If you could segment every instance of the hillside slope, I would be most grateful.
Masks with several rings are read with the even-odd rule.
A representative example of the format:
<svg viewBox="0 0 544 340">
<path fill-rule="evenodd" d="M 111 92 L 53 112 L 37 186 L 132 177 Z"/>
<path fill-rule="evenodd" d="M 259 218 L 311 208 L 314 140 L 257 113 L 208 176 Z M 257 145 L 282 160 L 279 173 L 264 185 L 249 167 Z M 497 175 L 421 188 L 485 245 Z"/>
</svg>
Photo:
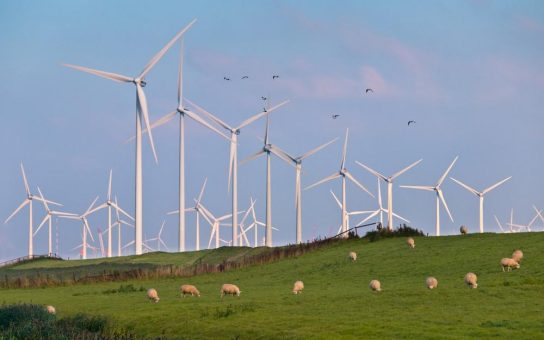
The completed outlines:
<svg viewBox="0 0 544 340">
<path fill-rule="evenodd" d="M 327 339 L 340 337 L 351 338 L 373 337 L 408 338 L 510 337 L 523 338 L 542 338 L 544 333 L 544 258 L 543 250 L 544 233 L 522 233 L 518 234 L 478 234 L 459 236 L 416 238 L 416 249 L 407 248 L 404 237 L 369 243 L 356 239 L 334 244 L 293 259 L 221 273 L 195 276 L 189 279 L 164 279 L 148 281 L 130 281 L 137 287 L 156 287 L 162 300 L 156 304 L 148 302 L 144 292 L 105 294 L 106 290 L 120 287 L 118 282 L 35 289 L 1 289 L 0 293 L 5 303 L 30 302 L 55 305 L 60 316 L 82 312 L 109 316 L 143 336 L 165 335 L 171 338 L 318 338 Z M 525 255 L 520 269 L 509 273 L 503 273 L 499 264 L 500 258 L 509 256 L 517 248 L 523 249 Z M 240 298 L 226 297 L 222 302 L 219 298 L 219 289 L 222 283 L 234 283 L 240 286 L 242 293 Z M 179 298 L 179 286 L 182 282 L 196 284 L 202 293 L 202 298 Z M 479 289 L 469 289 L 463 282 L 464 275 L 470 270 L 479 276 Z M 438 290 L 429 291 L 425 286 L 425 278 L 431 274 L 439 280 Z M 293 295 L 290 291 L 295 280 L 304 280 L 305 289 L 302 295 Z M 380 279 L 383 289 L 382 293 L 372 293 L 367 284 L 373 279 Z M 347 259 L 348 251 L 357 251 L 359 258 L 355 263 Z"/>
</svg>

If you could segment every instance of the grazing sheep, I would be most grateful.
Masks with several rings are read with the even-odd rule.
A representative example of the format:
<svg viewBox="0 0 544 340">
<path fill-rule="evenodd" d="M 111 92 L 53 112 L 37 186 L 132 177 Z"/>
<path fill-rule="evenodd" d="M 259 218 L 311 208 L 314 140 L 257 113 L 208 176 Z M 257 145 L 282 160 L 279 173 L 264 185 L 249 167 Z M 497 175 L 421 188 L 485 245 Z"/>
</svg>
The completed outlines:
<svg viewBox="0 0 544 340">
<path fill-rule="evenodd" d="M 193 285 L 182 285 L 180 288 L 182 296 L 185 297 L 186 294 L 190 294 L 192 296 L 196 296 L 200 297 L 200 293 L 197 288 Z"/>
<path fill-rule="evenodd" d="M 224 295 L 230 295 L 228 294 L 235 296 L 240 296 L 241 291 L 240 290 L 236 285 L 230 284 L 223 284 L 222 288 L 221 289 L 221 297 L 222 299 Z"/>
<path fill-rule="evenodd" d="M 463 236 L 464 235 L 468 233 L 468 228 L 466 226 L 462 225 L 460 228 L 460 232 Z"/>
<path fill-rule="evenodd" d="M 406 241 L 409 246 L 409 247 L 414 248 L 415 246 L 415 242 L 413 238 L 410 237 L 406 239 L 408 240 Z"/>
<path fill-rule="evenodd" d="M 500 262 L 503 271 L 504 273 L 505 269 L 506 267 L 508 272 L 512 270 L 512 268 L 518 269 L 520 268 L 520 264 L 515 260 L 511 258 L 502 258 Z"/>
<path fill-rule="evenodd" d="M 357 255 L 356 253 L 352 251 L 353 252 L 349 252 L 349 259 L 353 260 L 351 261 L 356 261 L 357 259 Z"/>
<path fill-rule="evenodd" d="M 296 294 L 302 293 L 303 288 L 304 290 L 304 285 L 302 281 L 296 281 L 294 284 L 294 286 L 292 291 L 295 295 Z"/>
<path fill-rule="evenodd" d="M 465 283 L 470 287 L 475 289 L 478 285 L 477 282 L 477 278 L 476 274 L 470 272 L 468 273 L 467 273 L 464 279 Z"/>
<path fill-rule="evenodd" d="M 523 257 L 523 252 L 520 250 L 515 250 L 512 255 L 512 260 L 513 258 L 516 262 L 520 263 Z"/>
<path fill-rule="evenodd" d="M 53 306 L 49 305 L 47 306 L 46 307 L 46 311 L 50 314 L 56 315 L 54 314 L 56 314 L 56 310 Z"/>
<path fill-rule="evenodd" d="M 370 289 L 374 291 L 380 292 L 381 290 L 381 285 L 380 281 L 376 280 L 372 280 L 369 285 Z"/>
<path fill-rule="evenodd" d="M 151 288 L 147 290 L 147 296 L 148 298 L 156 303 L 160 300 L 160 299 L 157 292 L 154 288 Z"/>
<path fill-rule="evenodd" d="M 432 289 L 437 288 L 438 282 L 436 278 L 432 277 L 428 277 L 426 280 L 426 282 L 427 288 Z"/>
</svg>

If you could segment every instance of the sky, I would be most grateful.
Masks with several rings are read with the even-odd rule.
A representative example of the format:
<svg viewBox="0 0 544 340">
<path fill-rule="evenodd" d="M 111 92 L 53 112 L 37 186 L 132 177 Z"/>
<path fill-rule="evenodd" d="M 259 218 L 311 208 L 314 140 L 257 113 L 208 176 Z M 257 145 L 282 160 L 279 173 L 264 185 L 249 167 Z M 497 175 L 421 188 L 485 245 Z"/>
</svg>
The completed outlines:
<svg viewBox="0 0 544 340">
<path fill-rule="evenodd" d="M 133 76 L 183 27 L 196 17 L 199 21 L 185 34 L 184 95 L 233 126 L 263 109 L 262 95 L 268 97 L 272 105 L 288 99 L 290 103 L 270 115 L 270 142 L 297 156 L 334 138 L 341 139 L 303 162 L 303 188 L 339 169 L 343 136 L 349 127 L 347 169 L 376 195 L 376 178 L 354 162 L 359 161 L 389 176 L 420 158 L 424 161 L 395 180 L 394 211 L 410 220 L 410 225 L 434 236 L 435 210 L 433 193 L 399 188 L 398 185 L 433 185 L 455 157 L 460 156 L 450 175 L 480 190 L 511 175 L 512 179 L 485 197 L 485 231 L 499 232 L 493 214 L 505 224 L 513 208 L 515 222 L 525 224 L 534 216 L 532 205 L 543 208 L 544 88 L 544 3 L 540 1 L 227 1 L 28 1 L 0 1 L 0 97 L 3 122 L 0 126 L 0 216 L 3 221 L 25 198 L 19 164 L 23 161 L 33 194 L 39 185 L 46 198 L 63 203 L 62 210 L 81 214 L 98 194 L 102 203 L 106 197 L 109 170 L 113 169 L 113 190 L 123 208 L 134 214 L 134 143 L 125 141 L 135 133 L 135 88 L 60 66 L 65 62 Z M 154 238 L 165 219 L 163 237 L 170 249 L 177 249 L 177 219 L 164 213 L 177 208 L 178 132 L 177 119 L 153 132 L 160 163 L 155 164 L 147 138 L 143 140 L 144 235 Z M 186 125 L 186 172 L 188 205 L 197 196 L 204 179 L 208 180 L 203 202 L 216 216 L 229 213 L 232 205 L 228 188 L 228 142 L 190 120 Z M 272 201 L 275 246 L 295 242 L 294 169 L 274 156 L 272 160 Z M 340 211 L 328 190 L 341 194 L 340 180 L 303 191 L 303 240 L 333 235 L 340 225 Z M 175 109 L 179 47 L 177 43 L 146 77 L 150 116 L 153 121 Z M 441 234 L 455 234 L 463 223 L 473 232 L 478 228 L 478 198 L 447 178 L 442 188 L 455 222 L 441 210 Z M 255 198 L 258 220 L 265 220 L 265 157 L 239 166 L 239 209 L 247 209 L 251 197 Z M 0 227 L 0 261 L 27 254 L 28 208 Z M 79 251 L 71 249 L 81 243 L 81 225 L 78 221 L 54 220 L 55 250 L 63 257 L 77 258 Z M 261 148 L 266 120 L 260 120 L 243 129 L 239 138 L 239 159 L 243 159 Z M 377 201 L 349 182 L 347 189 L 347 210 L 376 210 Z M 35 254 L 47 254 L 47 232 L 45 227 L 34 237 Z M 187 218 L 187 247 L 194 250 L 195 217 L 191 212 Z M 91 230 L 107 229 L 106 211 L 90 217 Z M 34 204 L 35 227 L 45 215 L 42 205 Z M 202 246 L 207 246 L 210 227 L 201 223 Z M 133 231 L 123 229 L 123 244 L 133 239 Z M 223 226 L 222 238 L 232 232 Z"/>
</svg>

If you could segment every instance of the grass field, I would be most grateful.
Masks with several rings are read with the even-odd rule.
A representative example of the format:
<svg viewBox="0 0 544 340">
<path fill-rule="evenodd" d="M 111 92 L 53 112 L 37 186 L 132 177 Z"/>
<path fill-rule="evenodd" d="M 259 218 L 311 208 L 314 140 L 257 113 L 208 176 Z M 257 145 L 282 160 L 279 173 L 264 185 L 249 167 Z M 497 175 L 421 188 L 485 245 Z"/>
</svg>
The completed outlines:
<svg viewBox="0 0 544 340">
<path fill-rule="evenodd" d="M 221 273 L 184 278 L 74 285 L 63 287 L 0 290 L 0 302 L 8 303 L 29 302 L 55 305 L 59 318 L 80 312 L 114 318 L 120 326 L 130 329 L 143 337 L 164 336 L 171 338 L 319 338 L 457 338 L 464 337 L 483 338 L 500 337 L 537 339 L 544 337 L 544 233 L 520 233 L 516 234 L 474 234 L 463 236 L 417 237 L 415 250 L 407 247 L 404 238 L 394 238 L 371 243 L 358 239 L 352 239 L 322 248 L 293 259 Z M 120 284 L 157 289 L 161 299 L 156 305 L 145 298 L 145 292 L 108 293 L 104 291 L 119 288 Z M 525 255 L 520 270 L 503 273 L 499 264 L 500 258 L 509 257 L 516 248 L 522 249 Z M 151 254 L 141 257 L 142 261 L 177 261 L 193 261 L 199 253 L 183 254 Z M 40 266 L 80 266 L 82 261 L 37 261 L 10 270 L 38 270 Z M 235 283 L 243 290 L 240 298 L 226 297 L 221 301 L 218 292 L 222 283 Z M 196 284 L 202 294 L 201 298 L 180 298 L 179 286 L 183 283 Z M 478 275 L 478 289 L 469 289 L 463 282 L 464 275 L 470 270 Z M 206 252 L 207 256 L 233 256 L 248 249 L 223 249 Z M 294 296 L 290 291 L 295 280 L 304 280 L 304 294 Z M 439 280 L 438 289 L 430 291 L 425 286 L 425 280 L 430 274 Z M 369 291 L 368 284 L 371 279 L 381 280 L 383 292 L 377 293 Z M 358 261 L 350 262 L 347 258 L 348 251 L 358 252 Z M 113 262 L 138 261 L 137 257 L 109 259 Z M 89 260 L 93 266 L 107 260 Z"/>
</svg>

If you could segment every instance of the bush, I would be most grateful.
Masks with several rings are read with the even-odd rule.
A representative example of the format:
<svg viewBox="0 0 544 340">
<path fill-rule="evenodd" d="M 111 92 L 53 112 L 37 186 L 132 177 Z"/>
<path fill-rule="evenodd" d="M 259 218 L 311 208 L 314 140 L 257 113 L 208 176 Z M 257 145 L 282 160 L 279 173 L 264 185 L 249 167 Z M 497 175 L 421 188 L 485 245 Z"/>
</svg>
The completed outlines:
<svg viewBox="0 0 544 340">
<path fill-rule="evenodd" d="M 396 229 L 390 230 L 386 228 L 382 228 L 377 230 L 367 232 L 363 238 L 369 240 L 369 242 L 373 242 L 377 241 L 381 239 L 395 237 L 421 236 L 426 236 L 421 230 L 405 225 L 407 224 L 403 224 Z"/>
</svg>

